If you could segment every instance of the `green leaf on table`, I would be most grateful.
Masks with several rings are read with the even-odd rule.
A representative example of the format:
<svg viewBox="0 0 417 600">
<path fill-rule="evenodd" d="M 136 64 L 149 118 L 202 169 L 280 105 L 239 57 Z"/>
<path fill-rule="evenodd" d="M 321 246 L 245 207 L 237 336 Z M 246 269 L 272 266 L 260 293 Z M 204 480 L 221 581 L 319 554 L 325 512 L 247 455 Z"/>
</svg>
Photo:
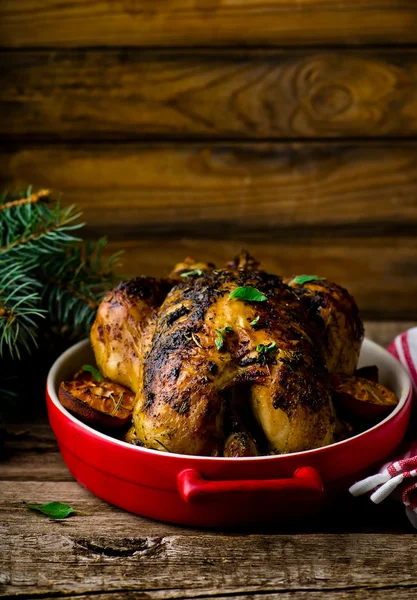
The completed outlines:
<svg viewBox="0 0 417 600">
<path fill-rule="evenodd" d="M 52 519 L 60 519 L 67 518 L 68 516 L 77 512 L 73 508 L 66 504 L 59 502 L 55 501 L 44 504 L 31 504 L 23 501 L 25 505 L 28 509 L 40 512 Z"/>
<path fill-rule="evenodd" d="M 268 299 L 267 297 L 257 289 L 251 286 L 245 286 L 243 287 L 239 287 L 235 289 L 231 292 L 229 296 L 229 300 L 232 299 L 238 299 L 247 301 L 252 302 L 262 302 Z"/>
<path fill-rule="evenodd" d="M 96 368 L 90 365 L 83 365 L 82 368 L 82 370 L 89 372 L 91 372 L 94 378 L 97 382 L 99 382 L 103 381 L 103 377 L 100 371 Z"/>
<path fill-rule="evenodd" d="M 295 277 L 290 281 L 288 285 L 294 284 L 298 284 L 302 285 L 302 284 L 311 282 L 324 280 L 326 279 L 325 277 L 321 277 L 314 275 L 300 275 Z"/>
</svg>

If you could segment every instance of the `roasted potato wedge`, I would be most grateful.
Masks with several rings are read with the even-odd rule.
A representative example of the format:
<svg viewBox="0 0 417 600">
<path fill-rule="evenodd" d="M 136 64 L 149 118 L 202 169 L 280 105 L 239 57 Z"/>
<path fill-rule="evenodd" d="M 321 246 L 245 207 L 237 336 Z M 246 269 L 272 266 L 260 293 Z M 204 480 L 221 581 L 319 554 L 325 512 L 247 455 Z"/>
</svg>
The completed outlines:
<svg viewBox="0 0 417 600">
<path fill-rule="evenodd" d="M 131 421 L 135 394 L 122 385 L 107 381 L 91 381 L 81 380 L 65 381 L 60 384 L 59 393 L 59 400 L 63 406 L 82 421 L 93 426 L 109 429 L 117 429 L 125 426 Z"/>
<path fill-rule="evenodd" d="M 343 412 L 348 416 L 357 417 L 367 421 L 376 422 L 387 415 L 398 403 L 398 399 L 394 393 L 378 383 L 360 377 L 341 375 L 331 375 L 331 382 L 334 402 L 337 408 L 341 408 Z"/>
</svg>

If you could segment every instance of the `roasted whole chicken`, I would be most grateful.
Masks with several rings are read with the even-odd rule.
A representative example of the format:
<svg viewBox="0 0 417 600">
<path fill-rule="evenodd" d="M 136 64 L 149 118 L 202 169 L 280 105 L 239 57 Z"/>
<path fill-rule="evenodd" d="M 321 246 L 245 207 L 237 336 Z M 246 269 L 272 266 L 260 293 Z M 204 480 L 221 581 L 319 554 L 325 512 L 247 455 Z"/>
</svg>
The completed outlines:
<svg viewBox="0 0 417 600">
<path fill-rule="evenodd" d="M 167 279 L 140 277 L 121 284 L 103 299 L 91 332 L 91 340 L 98 367 L 105 378 L 127 387 L 135 393 L 132 426 L 125 438 L 130 442 L 163 451 L 197 455 L 226 456 L 252 456 L 260 454 L 295 452 L 328 445 L 336 439 L 338 425 L 332 398 L 331 374 L 354 375 L 363 336 L 363 329 L 355 302 L 345 289 L 322 278 L 305 276 L 284 280 L 259 269 L 259 264 L 246 253 L 242 253 L 223 269 L 189 259 L 178 265 Z"/>
</svg>

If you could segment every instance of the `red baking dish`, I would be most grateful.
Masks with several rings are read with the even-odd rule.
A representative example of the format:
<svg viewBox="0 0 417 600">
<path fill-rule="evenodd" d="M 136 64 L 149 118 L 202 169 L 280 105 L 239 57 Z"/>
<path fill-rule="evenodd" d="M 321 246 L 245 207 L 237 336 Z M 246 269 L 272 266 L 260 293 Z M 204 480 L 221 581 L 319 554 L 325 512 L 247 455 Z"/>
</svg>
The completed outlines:
<svg viewBox="0 0 417 600">
<path fill-rule="evenodd" d="M 187 525 L 220 527 L 279 521 L 313 514 L 339 493 L 347 493 L 348 486 L 391 456 L 401 443 L 409 421 L 411 406 L 411 383 L 408 375 L 398 361 L 379 345 L 365 339 L 362 347 L 359 366 L 378 364 L 381 383 L 394 391 L 401 400 L 396 408 L 382 421 L 370 429 L 347 440 L 322 448 L 286 455 L 245 458 L 204 457 L 174 454 L 141 448 L 112 438 L 89 427 L 70 414 L 58 401 L 59 382 L 70 378 L 82 365 L 93 361 L 93 354 L 88 341 L 80 342 L 65 352 L 53 365 L 48 376 L 46 397 L 50 422 L 66 464 L 75 478 L 95 495 L 110 503 L 137 514 L 164 521 Z"/>
</svg>

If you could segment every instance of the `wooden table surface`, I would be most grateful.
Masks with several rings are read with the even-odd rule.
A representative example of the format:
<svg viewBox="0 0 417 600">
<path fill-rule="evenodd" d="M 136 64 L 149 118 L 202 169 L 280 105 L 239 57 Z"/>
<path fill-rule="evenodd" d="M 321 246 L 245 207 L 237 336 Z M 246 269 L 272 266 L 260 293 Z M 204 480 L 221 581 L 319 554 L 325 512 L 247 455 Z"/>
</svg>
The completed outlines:
<svg viewBox="0 0 417 600">
<path fill-rule="evenodd" d="M 43 416 L 37 423 L 8 425 L 3 431 L 0 484 L 0 597 L 39 598 L 115 599 L 257 598 L 311 598 L 317 600 L 324 598 L 417 598 L 417 536 L 406 518 L 402 507 L 390 500 L 376 507 L 366 498 L 351 499 L 313 520 L 255 530 L 214 531 L 180 527 L 156 522 L 127 513 L 96 498 L 74 481 L 64 465 L 52 433 Z M 65 520 L 53 521 L 24 507 L 23 500 L 39 503 L 60 500 L 82 512 Z M 366 323 L 367 336 L 385 345 L 410 323 Z"/>
</svg>

